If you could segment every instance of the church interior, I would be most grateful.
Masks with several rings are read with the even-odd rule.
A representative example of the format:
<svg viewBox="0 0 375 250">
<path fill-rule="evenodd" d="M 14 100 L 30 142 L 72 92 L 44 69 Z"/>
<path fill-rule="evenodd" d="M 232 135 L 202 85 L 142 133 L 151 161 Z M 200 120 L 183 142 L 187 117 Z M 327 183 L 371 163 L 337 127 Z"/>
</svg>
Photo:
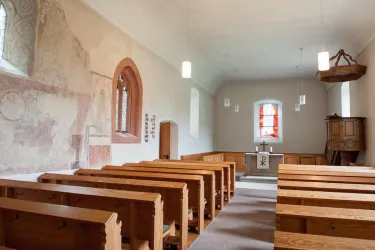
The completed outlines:
<svg viewBox="0 0 375 250">
<path fill-rule="evenodd" d="M 0 250 L 52 250 L 123 250 L 203 249 L 270 250 L 375 250 L 375 153 L 375 113 L 372 109 L 375 105 L 375 10 L 375 0 L 107 0 L 0 0 Z"/>
</svg>

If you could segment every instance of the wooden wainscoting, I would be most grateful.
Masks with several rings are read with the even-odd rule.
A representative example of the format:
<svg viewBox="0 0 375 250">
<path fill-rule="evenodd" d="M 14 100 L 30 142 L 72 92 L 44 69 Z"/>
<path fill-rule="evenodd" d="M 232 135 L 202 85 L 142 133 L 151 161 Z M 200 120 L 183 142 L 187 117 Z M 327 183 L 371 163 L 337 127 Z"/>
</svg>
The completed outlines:
<svg viewBox="0 0 375 250">
<path fill-rule="evenodd" d="M 217 161 L 220 159 L 220 161 L 236 162 L 236 172 L 245 172 L 246 166 L 244 159 L 244 152 L 221 152 L 215 151 L 217 152 L 209 152 L 197 154 L 187 155 L 181 156 L 181 160 L 196 160 Z M 290 153 L 284 153 L 284 164 L 309 165 L 328 165 L 327 160 L 325 159 L 323 154 L 312 154 Z M 223 158 L 224 155 L 224 160 Z"/>
<path fill-rule="evenodd" d="M 181 156 L 181 160 L 199 160 L 199 161 L 203 160 L 203 157 L 207 155 L 212 155 L 218 153 L 214 151 L 213 152 L 209 152 L 194 154 L 187 155 L 183 155 Z"/>
</svg>

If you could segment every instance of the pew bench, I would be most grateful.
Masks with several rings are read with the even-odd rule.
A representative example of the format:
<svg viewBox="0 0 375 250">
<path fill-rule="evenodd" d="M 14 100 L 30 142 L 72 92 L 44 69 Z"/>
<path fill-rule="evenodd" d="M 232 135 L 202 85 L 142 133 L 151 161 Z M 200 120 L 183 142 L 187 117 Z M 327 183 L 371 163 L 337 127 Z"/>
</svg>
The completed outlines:
<svg viewBox="0 0 375 250">
<path fill-rule="evenodd" d="M 210 171 L 214 171 L 215 173 L 215 192 L 220 195 L 217 195 L 216 194 L 216 199 L 215 203 L 221 211 L 222 208 L 223 210 L 224 204 L 224 195 L 220 194 L 224 194 L 224 169 L 221 167 L 214 166 L 204 170 Z M 190 170 L 201 170 L 201 168 L 197 166 L 193 166 L 193 167 L 180 164 L 173 164 L 175 165 L 166 164 L 165 165 L 163 161 L 160 165 L 159 162 L 153 162 L 149 163 L 127 163 L 122 165 L 125 166 L 130 166 L 135 167 L 140 166 L 140 164 L 145 167 L 151 168 L 164 169 L 178 169 L 183 170 L 181 169 Z"/>
<path fill-rule="evenodd" d="M 136 179 L 165 181 L 180 182 L 186 183 L 189 191 L 188 200 L 189 206 L 196 209 L 198 218 L 194 218 L 194 220 L 189 222 L 189 227 L 198 227 L 198 233 L 201 234 L 204 229 L 204 182 L 202 176 L 194 175 L 167 174 L 161 173 L 137 172 L 116 171 L 106 170 L 99 170 L 81 169 L 75 172 L 76 175 L 106 177 L 115 178 Z"/>
<path fill-rule="evenodd" d="M 279 164 L 279 169 L 284 170 L 291 170 L 304 171 L 308 170 L 313 171 L 347 171 L 349 172 L 367 170 L 375 170 L 375 168 L 373 167 L 365 167 L 345 166 L 341 166 L 321 165 L 303 165 L 285 164 Z"/>
<path fill-rule="evenodd" d="M 276 230 L 295 233 L 299 233 L 340 237 L 375 240 L 375 211 L 369 210 L 336 208 L 293 205 L 276 204 Z"/>
<path fill-rule="evenodd" d="M 218 162 L 214 161 L 203 161 L 203 163 L 208 164 L 228 164 L 230 168 L 231 187 L 231 195 L 235 196 L 235 192 L 236 174 L 236 162 L 222 161 Z M 160 162 L 182 162 L 189 163 L 202 164 L 202 161 L 194 160 L 172 160 L 158 159 L 153 161 Z"/>
<path fill-rule="evenodd" d="M 204 186 L 205 198 L 207 199 L 208 215 L 212 221 L 215 217 L 215 174 L 213 171 L 201 170 L 169 169 L 153 168 L 143 167 L 141 163 L 140 165 L 135 167 L 133 166 L 114 166 L 108 165 L 102 168 L 105 170 L 126 171 L 141 172 L 164 173 L 178 174 L 195 175 L 202 175 L 204 180 Z"/>
<path fill-rule="evenodd" d="M 121 249 L 121 222 L 117 221 L 117 214 L 112 212 L 102 211 L 51 204 L 20 200 L 0 197 L 0 244 L 7 248 L 22 249 L 54 249 L 75 250 L 79 249 L 84 250 L 88 249 L 93 250 L 117 250 Z"/>
<path fill-rule="evenodd" d="M 375 210 L 375 195 L 373 194 L 350 193 L 332 192 L 311 191 L 301 190 L 285 190 L 279 189 L 277 193 L 277 203 L 279 204 L 302 205 L 307 206 L 328 207 L 345 208 L 358 209 L 371 210 Z"/>
<path fill-rule="evenodd" d="M 274 249 L 277 250 L 341 250 L 370 250 L 375 249 L 375 242 L 371 240 L 356 239 L 348 238 L 327 236 L 307 234 L 294 233 L 278 231 L 275 231 L 274 238 Z"/>
<path fill-rule="evenodd" d="M 87 187 L 78 187 L 50 184 L 20 181 L 8 180 L 0 180 L 0 196 L 20 200 L 24 200 L 75 207 L 115 212 L 118 214 L 118 219 L 124 223 L 121 229 L 121 235 L 126 238 L 130 238 L 130 245 L 131 249 L 138 249 L 139 245 L 143 245 L 142 249 L 148 249 L 148 243 L 152 249 L 161 249 L 162 245 L 162 240 L 163 210 L 161 198 L 160 194 L 112 190 L 91 188 Z"/>
<path fill-rule="evenodd" d="M 179 247 L 183 250 L 187 249 L 188 229 L 188 192 L 186 183 L 176 182 L 169 182 L 146 180 L 126 179 L 84 176 L 73 175 L 53 174 L 44 174 L 39 177 L 39 181 L 45 183 L 51 183 L 67 185 L 109 189 L 132 191 L 157 193 L 161 194 L 161 197 L 164 204 L 164 224 L 170 225 L 174 222 L 180 226 L 180 232 L 178 238 L 173 230 L 170 232 L 170 236 L 166 239 L 165 243 L 175 245 L 175 241 Z"/>
<path fill-rule="evenodd" d="M 315 182 L 336 183 L 341 183 L 362 184 L 375 184 L 375 178 L 371 177 L 363 177 L 341 176 L 323 176 L 311 175 L 287 174 L 280 174 L 279 172 L 278 176 L 278 180 L 300 181 L 311 182 Z"/>
<path fill-rule="evenodd" d="M 328 176 L 349 177 L 362 177 L 371 178 L 375 177 L 375 170 L 344 170 L 346 169 L 340 170 L 334 170 L 330 169 L 322 170 L 301 170 L 291 169 L 293 170 L 287 169 L 279 169 L 278 172 L 280 174 L 304 175 L 315 176 Z"/>
<path fill-rule="evenodd" d="M 181 161 L 177 162 L 163 161 L 143 161 L 139 162 L 142 164 L 146 163 L 151 164 L 156 164 L 164 167 L 172 165 L 182 166 L 187 167 L 186 169 L 207 170 L 211 171 L 215 169 L 212 167 L 219 167 L 223 169 L 224 175 L 224 190 L 223 194 L 225 198 L 229 201 L 231 198 L 230 186 L 231 184 L 231 173 L 229 164 L 218 164 L 220 163 L 212 164 L 208 164 L 203 161 L 201 161 L 197 163 L 189 163 Z M 227 192 L 225 194 L 225 191 L 229 191 Z"/>
<path fill-rule="evenodd" d="M 278 188 L 281 189 L 297 190 L 318 191 L 334 192 L 355 193 L 364 193 L 375 194 L 375 185 L 358 184 L 342 183 L 338 183 L 316 182 L 310 182 L 294 181 L 290 181 L 278 180 Z"/>
</svg>

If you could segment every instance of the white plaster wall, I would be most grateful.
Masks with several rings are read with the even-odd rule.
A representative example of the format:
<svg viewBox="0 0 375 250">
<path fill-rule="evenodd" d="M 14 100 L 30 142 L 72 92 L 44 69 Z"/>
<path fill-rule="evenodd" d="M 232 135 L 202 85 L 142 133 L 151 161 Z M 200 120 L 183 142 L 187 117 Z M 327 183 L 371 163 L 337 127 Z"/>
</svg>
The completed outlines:
<svg viewBox="0 0 375 250">
<path fill-rule="evenodd" d="M 336 83 L 333 85 L 331 85 L 327 91 L 328 97 L 328 114 L 333 114 L 335 113 L 339 115 L 340 116 L 342 115 L 341 96 L 341 89 L 342 83 Z"/>
<path fill-rule="evenodd" d="M 131 58 L 136 62 L 142 77 L 144 90 L 143 102 L 143 111 L 151 116 L 156 114 L 157 120 L 157 139 L 150 139 L 149 143 L 135 144 L 111 144 L 112 164 L 122 164 L 125 162 L 133 162 L 158 158 L 159 154 L 159 123 L 166 120 L 173 121 L 178 125 L 178 155 L 191 154 L 210 151 L 213 151 L 214 98 L 204 90 L 195 85 L 193 81 L 181 78 L 180 72 L 137 44 L 132 49 L 133 54 Z M 197 142 L 190 135 L 190 89 L 195 86 L 200 92 L 200 138 Z"/>
<path fill-rule="evenodd" d="M 360 54 L 357 59 L 359 63 L 367 66 L 367 71 L 366 75 L 357 81 L 350 82 L 351 113 L 352 116 L 366 117 L 366 152 L 362 155 L 358 161 L 362 161 L 367 165 L 371 165 L 375 164 L 375 154 L 373 154 L 375 147 L 375 112 L 372 110 L 375 106 L 375 97 L 374 99 L 375 91 L 375 40 L 372 40 Z M 342 84 L 338 84 L 333 88 L 329 89 L 328 93 L 329 107 L 336 107 L 336 109 L 341 109 L 341 102 L 338 97 L 341 93 L 341 89 L 338 87 Z"/>
<path fill-rule="evenodd" d="M 327 113 L 327 95 L 324 85 L 313 79 L 305 79 L 305 83 L 303 88 L 306 95 L 307 105 L 301 107 L 301 112 L 294 112 L 294 106 L 297 100 L 297 84 L 301 79 L 286 79 L 284 80 L 272 80 L 253 83 L 246 82 L 225 84 L 219 91 L 216 98 L 216 150 L 231 151 L 253 151 L 255 148 L 253 130 L 253 104 L 257 101 L 267 99 L 273 99 L 281 101 L 283 105 L 283 133 L 284 141 L 280 144 L 272 144 L 274 152 L 293 153 L 323 153 L 325 147 L 326 135 L 325 122 L 324 120 Z M 224 108 L 223 101 L 225 97 L 231 98 L 232 107 L 228 108 Z M 240 113 L 233 112 L 233 104 L 240 104 Z"/>
</svg>

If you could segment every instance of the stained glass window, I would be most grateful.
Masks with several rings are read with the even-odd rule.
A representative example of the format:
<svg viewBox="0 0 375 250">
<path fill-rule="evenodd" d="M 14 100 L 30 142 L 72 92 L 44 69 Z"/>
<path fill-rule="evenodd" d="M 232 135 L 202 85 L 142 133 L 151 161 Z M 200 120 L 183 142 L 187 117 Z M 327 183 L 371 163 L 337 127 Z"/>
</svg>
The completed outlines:
<svg viewBox="0 0 375 250">
<path fill-rule="evenodd" d="M 124 133 L 127 132 L 127 124 L 128 104 L 128 94 L 127 89 L 126 82 L 123 76 L 124 75 L 120 75 L 117 89 L 116 90 L 116 132 L 120 132 Z"/>
<path fill-rule="evenodd" d="M 254 143 L 260 143 L 264 141 L 268 143 L 283 143 L 282 113 L 282 102 L 275 100 L 261 100 L 254 103 L 254 114 Z"/>
<path fill-rule="evenodd" d="M 121 117 L 122 115 L 121 124 L 121 130 L 122 132 L 126 132 L 127 130 L 127 99 L 128 101 L 127 95 L 127 91 L 126 86 L 123 86 L 122 92 L 122 112 Z"/>
<path fill-rule="evenodd" d="M 7 13 L 5 8 L 3 4 L 0 4 L 0 57 L 3 58 L 3 54 L 4 50 L 6 27 Z"/>
<path fill-rule="evenodd" d="M 260 105 L 259 118 L 259 122 L 260 132 L 259 136 L 262 137 L 278 137 L 278 105 L 276 104 L 262 104 Z"/>
</svg>

